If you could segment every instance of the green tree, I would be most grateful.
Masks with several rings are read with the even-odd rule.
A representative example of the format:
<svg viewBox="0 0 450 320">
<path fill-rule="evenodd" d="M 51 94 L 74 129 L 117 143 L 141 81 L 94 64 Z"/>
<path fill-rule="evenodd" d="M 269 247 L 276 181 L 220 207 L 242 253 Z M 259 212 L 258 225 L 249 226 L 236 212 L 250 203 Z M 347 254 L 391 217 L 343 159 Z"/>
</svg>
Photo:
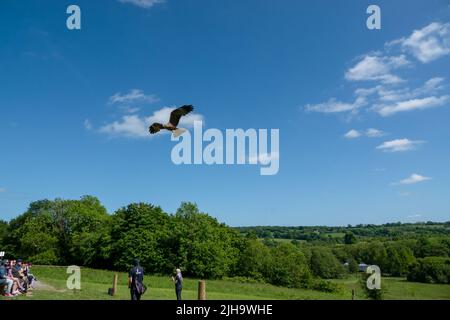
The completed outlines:
<svg viewBox="0 0 450 320">
<path fill-rule="evenodd" d="M 0 247 L 3 247 L 4 245 L 4 240 L 6 236 L 8 228 L 8 223 L 6 221 L 0 220 Z"/>
<path fill-rule="evenodd" d="M 450 254 L 450 247 L 448 238 L 441 239 L 439 238 L 428 238 L 422 237 L 417 240 L 416 246 L 415 244 L 414 249 L 414 253 L 416 257 L 421 258 L 433 256 L 437 256 L 448 257 Z"/>
<path fill-rule="evenodd" d="M 407 280 L 410 281 L 428 283 L 433 283 L 450 284 L 450 258 L 440 257 L 427 257 L 423 258 L 420 258 L 414 263 L 410 265 L 407 276 Z"/>
<path fill-rule="evenodd" d="M 107 227 L 109 218 L 105 209 L 95 197 L 86 196 L 78 200 L 65 200 L 57 199 L 53 201 L 45 200 L 33 202 L 25 213 L 10 221 L 5 241 L 9 250 L 14 257 L 21 257 L 35 263 L 46 264 L 77 264 L 95 266 L 97 261 L 102 258 L 101 252 L 104 248 L 103 243 L 92 239 L 101 239 L 109 234 Z M 88 237 L 92 241 L 85 241 Z"/>
<path fill-rule="evenodd" d="M 343 276 L 345 272 L 345 270 L 343 266 L 333 254 L 330 249 L 323 247 L 316 247 L 312 249 L 312 253 L 310 263 L 311 270 L 315 276 L 326 279 L 339 278 Z"/>
<path fill-rule="evenodd" d="M 256 279 L 265 280 L 265 277 L 268 273 L 268 269 L 270 262 L 271 256 L 271 252 L 269 248 L 260 241 L 256 240 L 249 240 L 245 242 L 245 243 L 240 253 L 238 265 L 239 267 L 236 273 L 241 276 L 254 278 Z"/>
<path fill-rule="evenodd" d="M 120 209 L 112 216 L 112 225 L 113 223 L 111 238 L 112 243 L 111 252 L 111 257 L 113 265 L 118 269 L 125 270 L 130 267 L 134 258 L 139 258 L 147 273 L 163 273 L 171 271 L 172 267 L 167 259 L 165 243 L 169 235 L 169 216 L 163 212 L 161 208 L 149 204 L 141 203 L 136 204 L 131 204 L 126 207 Z"/>
<path fill-rule="evenodd" d="M 250 240 L 254 240 L 258 239 L 258 235 L 257 234 L 254 230 L 250 230 L 250 231 L 246 233 L 245 238 L 246 236 L 246 239 Z"/>
<path fill-rule="evenodd" d="M 347 244 L 352 244 L 356 243 L 357 240 L 355 234 L 354 236 L 353 232 L 350 231 L 346 233 L 344 237 L 344 243 Z"/>
<path fill-rule="evenodd" d="M 349 249 L 349 253 L 360 263 L 365 262 L 363 263 L 379 266 L 383 273 L 386 268 L 386 264 L 388 259 L 386 249 L 383 243 L 379 241 L 372 241 L 367 243 L 361 243 L 354 245 Z"/>
<path fill-rule="evenodd" d="M 348 258 L 348 272 L 351 273 L 357 273 L 359 271 L 359 267 L 358 263 L 354 258 L 350 258 L 349 260 Z"/>
<path fill-rule="evenodd" d="M 238 243 L 240 239 L 237 232 L 228 227 L 224 224 L 219 223 L 216 219 L 204 213 L 201 213 L 196 205 L 192 203 L 182 203 L 173 218 L 172 246 L 175 247 L 176 265 L 183 267 L 186 274 L 194 275 L 199 277 L 208 278 L 220 278 L 231 273 L 234 269 L 239 257 Z"/>
<path fill-rule="evenodd" d="M 80 200 L 74 201 L 66 201 L 64 214 L 65 216 L 67 227 L 63 236 L 60 235 L 61 239 L 66 239 L 69 244 L 65 260 L 73 264 L 77 264 L 87 266 L 106 267 L 109 261 L 111 225 L 112 221 L 106 210 L 97 198 L 90 196 L 83 196 Z"/>
<path fill-rule="evenodd" d="M 408 266 L 416 260 L 411 250 L 407 247 L 401 244 L 394 242 L 392 242 L 386 245 L 386 253 L 388 258 L 386 259 L 384 272 L 391 274 L 393 276 L 401 276 L 406 274 L 408 270 Z"/>
<path fill-rule="evenodd" d="M 17 242 L 17 247 L 16 254 L 20 257 L 26 258 L 26 259 L 38 264 L 54 264 L 58 262 L 58 240 L 52 226 L 51 215 L 44 213 L 36 215 L 26 220 L 19 228 L 12 231 L 12 236 Z"/>
<path fill-rule="evenodd" d="M 310 286 L 312 281 L 311 273 L 306 259 L 300 250 L 290 243 L 283 243 L 275 247 L 271 248 L 271 258 L 270 258 L 265 277 L 271 284 L 289 287 L 306 288 Z"/>
</svg>

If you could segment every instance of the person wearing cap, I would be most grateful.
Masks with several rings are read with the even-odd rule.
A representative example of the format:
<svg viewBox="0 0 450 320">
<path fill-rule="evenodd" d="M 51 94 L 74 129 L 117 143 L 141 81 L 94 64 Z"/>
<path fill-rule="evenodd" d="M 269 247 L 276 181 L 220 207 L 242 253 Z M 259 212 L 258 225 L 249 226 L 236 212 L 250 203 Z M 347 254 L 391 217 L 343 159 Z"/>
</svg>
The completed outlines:
<svg viewBox="0 0 450 320">
<path fill-rule="evenodd" d="M 5 262 L 2 260 L 0 260 L 0 286 L 4 286 L 4 296 L 9 297 L 13 296 L 11 293 L 13 284 L 14 282 L 9 277 L 8 279 L 7 271 L 5 266 Z"/>
<path fill-rule="evenodd" d="M 142 267 L 140 266 L 140 262 L 138 258 L 134 259 L 133 267 L 130 271 L 129 273 L 128 284 L 129 289 L 130 287 L 131 300 L 139 300 L 141 299 L 141 295 L 145 292 L 146 289 L 143 283 L 144 275 L 144 271 Z"/>
<path fill-rule="evenodd" d="M 174 277 L 172 277 L 172 281 L 173 281 L 175 285 L 175 289 L 177 300 L 182 300 L 181 296 L 183 279 L 181 272 L 181 271 L 178 267 L 176 270 L 176 276 Z"/>
</svg>

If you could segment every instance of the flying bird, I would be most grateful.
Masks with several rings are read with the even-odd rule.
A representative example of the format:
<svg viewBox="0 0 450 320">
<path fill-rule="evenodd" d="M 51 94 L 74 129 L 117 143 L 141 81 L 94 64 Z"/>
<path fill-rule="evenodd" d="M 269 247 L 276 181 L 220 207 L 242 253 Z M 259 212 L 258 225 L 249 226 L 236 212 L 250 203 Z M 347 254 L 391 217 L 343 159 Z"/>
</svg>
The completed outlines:
<svg viewBox="0 0 450 320">
<path fill-rule="evenodd" d="M 153 123 L 149 128 L 150 134 L 155 134 L 161 130 L 164 129 L 171 131 L 175 137 L 177 137 L 184 133 L 187 129 L 177 128 L 181 117 L 186 115 L 195 109 L 190 105 L 184 105 L 176 109 L 171 112 L 169 122 L 166 124 L 157 123 Z"/>
</svg>

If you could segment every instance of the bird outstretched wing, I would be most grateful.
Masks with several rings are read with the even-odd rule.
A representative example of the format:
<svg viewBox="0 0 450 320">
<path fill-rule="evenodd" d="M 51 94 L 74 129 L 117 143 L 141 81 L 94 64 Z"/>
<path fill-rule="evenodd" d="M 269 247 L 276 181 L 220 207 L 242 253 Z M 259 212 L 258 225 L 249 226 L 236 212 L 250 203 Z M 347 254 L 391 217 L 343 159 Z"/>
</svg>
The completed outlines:
<svg viewBox="0 0 450 320">
<path fill-rule="evenodd" d="M 186 115 L 192 111 L 194 109 L 192 105 L 184 105 L 176 109 L 171 112 L 170 117 L 169 123 L 175 127 L 177 127 L 179 123 L 181 117 Z"/>
<path fill-rule="evenodd" d="M 162 129 L 164 128 L 162 124 L 160 123 L 153 123 L 149 128 L 149 132 L 152 134 L 154 134 L 158 132 Z"/>
</svg>

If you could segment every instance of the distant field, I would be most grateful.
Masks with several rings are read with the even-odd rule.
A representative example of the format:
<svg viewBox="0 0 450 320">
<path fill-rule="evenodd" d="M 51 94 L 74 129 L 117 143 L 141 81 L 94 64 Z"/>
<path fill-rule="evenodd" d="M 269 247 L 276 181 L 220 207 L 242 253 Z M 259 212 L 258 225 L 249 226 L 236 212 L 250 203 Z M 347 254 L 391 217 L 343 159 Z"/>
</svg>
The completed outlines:
<svg viewBox="0 0 450 320">
<path fill-rule="evenodd" d="M 298 240 L 283 238 L 270 238 L 270 240 L 274 240 L 275 242 L 284 243 L 291 243 L 292 241 L 296 241 L 301 243 L 305 243 L 308 241 L 304 240 Z M 341 233 L 335 232 L 337 233 L 327 233 L 323 234 L 327 237 L 332 238 L 337 238 L 339 239 L 344 238 L 345 234 L 346 233 Z M 262 241 L 266 240 L 266 238 L 259 238 L 260 241 Z"/>
<path fill-rule="evenodd" d="M 108 288 L 112 286 L 114 272 L 82 268 L 81 275 L 81 291 L 71 291 L 66 288 L 67 275 L 64 267 L 51 267 L 33 266 L 33 272 L 42 285 L 27 296 L 20 296 L 13 299 L 64 300 L 102 300 L 129 299 L 129 292 L 126 286 L 127 273 L 118 273 L 118 291 L 116 296 L 112 297 L 107 294 Z M 241 283 L 233 280 L 210 280 L 206 281 L 207 298 L 211 300 L 263 300 L 270 299 L 274 300 L 281 299 L 291 300 L 320 299 L 332 300 L 343 299 L 351 299 L 351 290 L 355 288 L 358 299 L 365 299 L 360 295 L 361 290 L 356 275 L 347 279 L 331 280 L 340 284 L 342 290 L 338 293 L 326 293 L 312 290 L 284 288 L 266 284 Z M 450 285 L 423 284 L 407 282 L 401 278 L 383 278 L 382 283 L 387 287 L 386 299 L 450 299 Z M 147 276 L 144 281 L 149 288 L 143 299 L 160 300 L 171 300 L 176 298 L 172 282 L 169 277 Z M 185 279 L 183 294 L 183 299 L 190 300 L 197 299 L 197 291 L 198 279 Z"/>
</svg>

